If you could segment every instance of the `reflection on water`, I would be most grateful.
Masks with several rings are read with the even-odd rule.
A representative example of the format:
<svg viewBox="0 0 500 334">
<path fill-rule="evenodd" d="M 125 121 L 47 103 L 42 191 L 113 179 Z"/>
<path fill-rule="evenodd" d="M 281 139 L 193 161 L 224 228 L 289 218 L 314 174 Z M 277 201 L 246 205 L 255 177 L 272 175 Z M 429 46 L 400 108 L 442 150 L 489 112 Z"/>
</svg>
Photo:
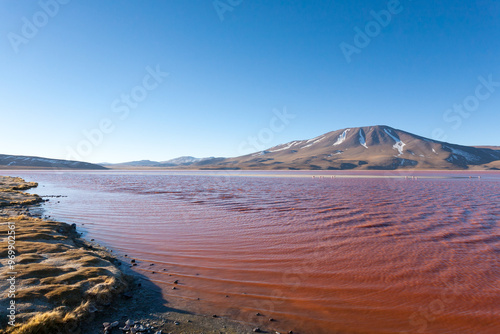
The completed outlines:
<svg viewBox="0 0 500 334">
<path fill-rule="evenodd" d="M 375 172 L 368 178 L 366 173 L 290 172 L 95 172 L 10 172 L 2 174 L 16 175 L 41 183 L 36 193 L 69 196 L 51 200 L 46 206 L 46 213 L 57 219 L 77 224 L 87 232 L 86 236 L 138 260 L 136 269 L 161 286 L 170 305 L 206 314 L 216 314 L 254 323 L 269 324 L 269 317 L 277 320 L 271 325 L 279 330 L 309 333 L 500 333 L 500 285 L 499 260 L 500 173 L 428 173 Z M 172 290 L 174 280 L 180 280 L 176 290 Z"/>
</svg>

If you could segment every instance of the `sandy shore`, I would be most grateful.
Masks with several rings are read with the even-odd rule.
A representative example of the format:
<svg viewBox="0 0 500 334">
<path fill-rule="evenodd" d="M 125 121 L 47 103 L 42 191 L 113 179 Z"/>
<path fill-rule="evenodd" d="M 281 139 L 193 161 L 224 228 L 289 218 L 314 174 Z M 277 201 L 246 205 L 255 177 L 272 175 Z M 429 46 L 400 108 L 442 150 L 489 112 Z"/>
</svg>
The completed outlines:
<svg viewBox="0 0 500 334">
<path fill-rule="evenodd" d="M 274 333 L 215 316 L 202 316 L 168 307 L 168 301 L 163 300 L 159 288 L 142 276 L 125 274 L 130 265 L 122 262 L 107 249 L 81 239 L 75 225 L 41 219 L 32 213 L 32 207 L 44 201 L 38 196 L 21 191 L 38 186 L 18 178 L 0 176 L 0 276 L 0 306 L 6 315 L 0 319 L 0 333 L 141 333 L 249 333 L 253 332 Z"/>
</svg>

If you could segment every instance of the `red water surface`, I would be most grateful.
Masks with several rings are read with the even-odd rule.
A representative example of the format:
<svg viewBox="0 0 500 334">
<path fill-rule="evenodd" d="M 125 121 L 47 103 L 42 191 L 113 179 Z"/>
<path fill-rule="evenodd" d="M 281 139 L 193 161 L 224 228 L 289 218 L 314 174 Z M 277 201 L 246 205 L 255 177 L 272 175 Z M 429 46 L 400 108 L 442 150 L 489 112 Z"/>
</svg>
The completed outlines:
<svg viewBox="0 0 500 334">
<path fill-rule="evenodd" d="M 500 248 L 500 173 L 430 172 L 408 173 L 393 172 L 349 173 L 311 172 L 14 172 L 2 174 L 18 175 L 41 184 L 34 192 L 44 195 L 68 195 L 46 204 L 46 214 L 66 222 L 74 222 L 86 231 L 86 236 L 139 261 L 136 270 L 161 287 L 168 305 L 203 314 L 214 314 L 294 333 L 500 333 L 500 273 L 498 267 Z M 174 280 L 180 280 L 176 290 L 172 290 Z"/>
</svg>

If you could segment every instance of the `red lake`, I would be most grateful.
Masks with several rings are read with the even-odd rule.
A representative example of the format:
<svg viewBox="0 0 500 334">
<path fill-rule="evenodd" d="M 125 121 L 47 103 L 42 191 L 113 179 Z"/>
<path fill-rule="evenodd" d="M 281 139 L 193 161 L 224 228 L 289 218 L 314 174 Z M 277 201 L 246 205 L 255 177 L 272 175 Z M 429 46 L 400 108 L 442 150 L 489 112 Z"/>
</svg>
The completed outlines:
<svg viewBox="0 0 500 334">
<path fill-rule="evenodd" d="M 121 255 L 136 259 L 139 264 L 133 269 L 160 287 L 169 306 L 203 314 L 215 314 L 245 322 L 269 326 L 283 332 L 306 333 L 441 333 L 500 334 L 500 272 L 498 267 L 500 252 L 500 172 L 421 172 L 233 171 L 102 171 L 96 172 L 2 171 L 3 175 L 17 176 L 40 183 L 32 192 L 41 195 L 62 195 L 68 197 L 52 198 L 43 206 L 45 215 L 58 220 L 76 224 L 87 240 L 92 239 Z M 172 290 L 174 280 L 180 280 L 176 290 Z M 277 320 L 270 325 L 269 318 Z"/>
</svg>

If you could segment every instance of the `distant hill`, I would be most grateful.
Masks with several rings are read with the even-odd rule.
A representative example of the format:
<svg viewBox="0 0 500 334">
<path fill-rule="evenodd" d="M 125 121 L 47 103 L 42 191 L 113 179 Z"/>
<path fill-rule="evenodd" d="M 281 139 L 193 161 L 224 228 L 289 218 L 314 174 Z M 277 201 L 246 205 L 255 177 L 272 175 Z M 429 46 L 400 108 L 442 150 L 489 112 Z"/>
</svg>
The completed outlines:
<svg viewBox="0 0 500 334">
<path fill-rule="evenodd" d="M 127 166 L 134 167 L 149 167 L 158 165 L 160 162 L 148 160 L 141 160 L 139 161 L 135 161 L 120 163 L 114 163 L 116 164 L 108 163 L 100 163 L 100 165 L 114 167 L 118 167 L 122 166 L 123 167 L 129 167 Z"/>
<path fill-rule="evenodd" d="M 0 154 L 0 169 L 29 168 L 63 169 L 84 169 L 101 170 L 106 169 L 105 167 L 98 165 L 84 162 L 65 160 L 52 159 L 40 157 L 28 156 L 6 155 Z"/>
<path fill-rule="evenodd" d="M 500 169 L 500 151 L 494 147 L 470 147 L 437 141 L 386 126 L 369 126 L 342 129 L 330 132 L 308 140 L 298 140 L 272 147 L 260 152 L 232 158 L 207 160 L 190 164 L 188 168 L 207 169 L 320 169 L 343 170 L 349 169 L 382 170 L 407 169 Z"/>
<path fill-rule="evenodd" d="M 214 159 L 221 159 L 219 158 L 210 157 L 206 158 L 197 158 L 190 156 L 183 156 L 181 157 L 161 162 L 158 166 L 159 167 L 166 167 L 185 166 L 189 166 L 195 164 L 199 164 L 203 165 L 205 161 L 211 161 Z"/>
<path fill-rule="evenodd" d="M 212 157 L 206 158 L 197 158 L 190 156 L 184 156 L 160 162 L 156 161 L 146 160 L 135 161 L 113 164 L 101 164 L 112 168 L 129 167 L 155 167 L 159 168 L 166 167 L 176 167 L 189 166 L 195 163 L 203 164 L 204 161 L 212 160 L 217 158 Z"/>
<path fill-rule="evenodd" d="M 472 147 L 479 148 L 483 148 L 495 150 L 500 151 L 500 146 L 474 146 Z"/>
</svg>

